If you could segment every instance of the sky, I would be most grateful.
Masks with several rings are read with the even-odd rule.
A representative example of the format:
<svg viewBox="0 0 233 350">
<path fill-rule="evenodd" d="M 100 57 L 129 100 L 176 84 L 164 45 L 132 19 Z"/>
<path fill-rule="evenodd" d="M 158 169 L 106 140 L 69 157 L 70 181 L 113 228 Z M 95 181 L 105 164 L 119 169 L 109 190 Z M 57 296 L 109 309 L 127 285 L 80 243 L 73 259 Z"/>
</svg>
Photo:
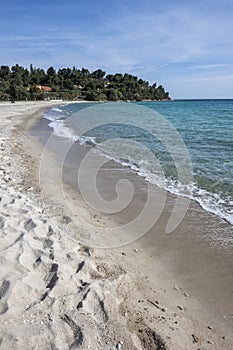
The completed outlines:
<svg viewBox="0 0 233 350">
<path fill-rule="evenodd" d="M 27 68 L 31 63 L 35 66 L 46 69 L 53 65 L 56 69 L 67 67 L 87 68 L 91 71 L 101 68 L 109 74 L 128 72 L 152 83 L 162 84 L 169 93 L 172 98 L 233 98 L 233 0 L 163 0 L 84 0 L 48 1 L 16 0 L 6 1 L 0 0 L 0 65 L 7 65 L 11 66 L 17 63 Z"/>
</svg>

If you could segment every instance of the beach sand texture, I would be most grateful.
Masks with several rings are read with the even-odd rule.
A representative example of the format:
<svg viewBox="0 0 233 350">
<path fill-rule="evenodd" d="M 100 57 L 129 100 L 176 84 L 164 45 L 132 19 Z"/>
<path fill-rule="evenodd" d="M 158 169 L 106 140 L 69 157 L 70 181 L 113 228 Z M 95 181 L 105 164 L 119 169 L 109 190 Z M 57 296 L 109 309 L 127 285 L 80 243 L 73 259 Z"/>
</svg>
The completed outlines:
<svg viewBox="0 0 233 350">
<path fill-rule="evenodd" d="M 159 248 L 149 255 L 150 235 L 142 242 L 137 242 L 118 249 L 94 249 L 72 240 L 66 234 L 70 217 L 61 203 L 56 203 L 56 194 L 47 199 L 41 195 L 38 179 L 38 161 L 43 148 L 33 137 L 29 136 L 28 130 L 39 117 L 44 109 L 52 106 L 53 102 L 18 102 L 13 104 L 7 103 L 0 103 L 0 150 L 1 154 L 0 177 L 0 259 L 1 263 L 0 280 L 0 349 L 51 349 L 55 350 L 78 349 L 125 349 L 129 350 L 160 349 L 176 350 L 195 349 L 233 349 L 232 324 L 233 310 L 229 305 L 229 295 L 233 296 L 233 290 L 217 291 L 219 299 L 226 298 L 228 314 L 213 317 L 198 300 L 193 292 L 195 288 L 187 290 L 172 270 L 167 270 L 164 255 L 159 254 Z M 229 258 L 227 258 L 226 275 L 226 286 L 230 286 L 232 278 Z M 207 280 L 211 288 L 215 287 L 213 274 Z M 217 305 L 219 300 L 209 301 Z M 203 277 L 198 283 L 204 284 Z M 161 244 L 161 252 L 165 248 Z"/>
</svg>

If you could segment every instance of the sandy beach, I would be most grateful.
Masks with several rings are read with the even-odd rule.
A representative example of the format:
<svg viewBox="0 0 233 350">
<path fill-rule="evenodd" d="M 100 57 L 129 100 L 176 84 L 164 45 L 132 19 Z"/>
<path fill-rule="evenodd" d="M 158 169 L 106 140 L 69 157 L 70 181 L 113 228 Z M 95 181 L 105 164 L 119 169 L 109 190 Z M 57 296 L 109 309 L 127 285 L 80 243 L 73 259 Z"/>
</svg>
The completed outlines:
<svg viewBox="0 0 233 350">
<path fill-rule="evenodd" d="M 0 278 L 0 349 L 43 349 L 64 350 L 68 349 L 141 350 L 165 349 L 170 350 L 196 350 L 221 349 L 232 350 L 233 346 L 233 259 L 232 250 L 213 241 L 211 232 L 220 230 L 228 232 L 231 228 L 229 224 L 202 210 L 196 203 L 192 202 L 185 218 L 172 235 L 163 235 L 170 210 L 170 206 L 174 198 L 170 195 L 163 214 L 152 229 L 143 237 L 130 244 L 110 249 L 95 248 L 84 244 L 82 237 L 90 228 L 84 221 L 89 222 L 94 229 L 102 225 L 109 226 L 117 220 L 122 222 L 137 212 L 136 206 L 129 207 L 127 214 L 115 217 L 107 217 L 90 211 L 82 201 L 72 182 L 72 176 L 66 172 L 64 192 L 72 201 L 76 214 L 66 206 L 59 192 L 61 178 L 59 159 L 59 144 L 57 154 L 51 149 L 47 149 L 45 166 L 41 168 L 41 160 L 46 139 L 47 125 L 43 129 L 37 124 L 45 109 L 62 102 L 18 102 L 14 103 L 0 103 L 0 149 L 1 153 L 0 184 L 1 273 Z M 140 185 L 143 193 L 144 184 L 139 182 L 136 174 L 129 172 L 129 179 Z M 112 183 L 106 184 L 104 171 L 100 183 L 108 193 Z M 73 221 L 81 229 L 70 233 Z M 41 169 L 49 169 L 47 174 L 40 174 Z M 138 206 L 143 198 L 138 196 Z M 34 133 L 29 132 L 34 124 Z"/>
</svg>

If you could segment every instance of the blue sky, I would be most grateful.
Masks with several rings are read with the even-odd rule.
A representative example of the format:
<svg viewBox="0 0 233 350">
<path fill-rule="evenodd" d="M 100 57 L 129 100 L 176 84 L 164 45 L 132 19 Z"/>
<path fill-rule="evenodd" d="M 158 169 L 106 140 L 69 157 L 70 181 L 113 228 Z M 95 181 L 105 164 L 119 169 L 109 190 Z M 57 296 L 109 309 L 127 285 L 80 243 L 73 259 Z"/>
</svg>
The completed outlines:
<svg viewBox="0 0 233 350">
<path fill-rule="evenodd" d="M 56 68 L 75 66 L 79 68 L 83 67 L 93 70 L 100 68 L 108 73 L 127 72 L 138 76 L 152 83 L 156 82 L 163 85 L 173 98 L 233 98 L 233 0 L 189 0 L 123 0 L 85 0 L 49 1 L 41 0 L 37 2 L 12 0 L 7 2 L 0 0 L 0 65 L 11 65 L 18 63 L 24 66 L 34 65 L 46 69 L 52 65 Z"/>
</svg>

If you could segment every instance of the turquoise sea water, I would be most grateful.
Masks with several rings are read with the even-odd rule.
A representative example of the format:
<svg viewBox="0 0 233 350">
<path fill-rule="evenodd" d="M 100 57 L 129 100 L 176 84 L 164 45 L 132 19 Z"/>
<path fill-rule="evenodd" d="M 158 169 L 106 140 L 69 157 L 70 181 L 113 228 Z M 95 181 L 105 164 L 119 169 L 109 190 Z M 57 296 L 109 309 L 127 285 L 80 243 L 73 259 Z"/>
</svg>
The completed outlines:
<svg viewBox="0 0 233 350">
<path fill-rule="evenodd" d="M 165 188 L 171 192 L 182 195 L 187 195 L 198 202 L 204 209 L 213 213 L 233 224 L 233 100 L 177 100 L 179 101 L 159 102 L 92 104 L 88 103 L 74 104 L 53 108 L 46 112 L 45 117 L 50 120 L 50 125 L 57 135 L 70 138 L 81 143 L 87 143 L 95 146 L 96 150 L 111 159 L 118 161 L 124 166 L 129 166 L 146 180 Z M 190 156 L 192 171 L 192 176 L 185 180 L 180 175 L 188 165 Z M 84 129 L 89 130 L 83 134 Z"/>
</svg>

